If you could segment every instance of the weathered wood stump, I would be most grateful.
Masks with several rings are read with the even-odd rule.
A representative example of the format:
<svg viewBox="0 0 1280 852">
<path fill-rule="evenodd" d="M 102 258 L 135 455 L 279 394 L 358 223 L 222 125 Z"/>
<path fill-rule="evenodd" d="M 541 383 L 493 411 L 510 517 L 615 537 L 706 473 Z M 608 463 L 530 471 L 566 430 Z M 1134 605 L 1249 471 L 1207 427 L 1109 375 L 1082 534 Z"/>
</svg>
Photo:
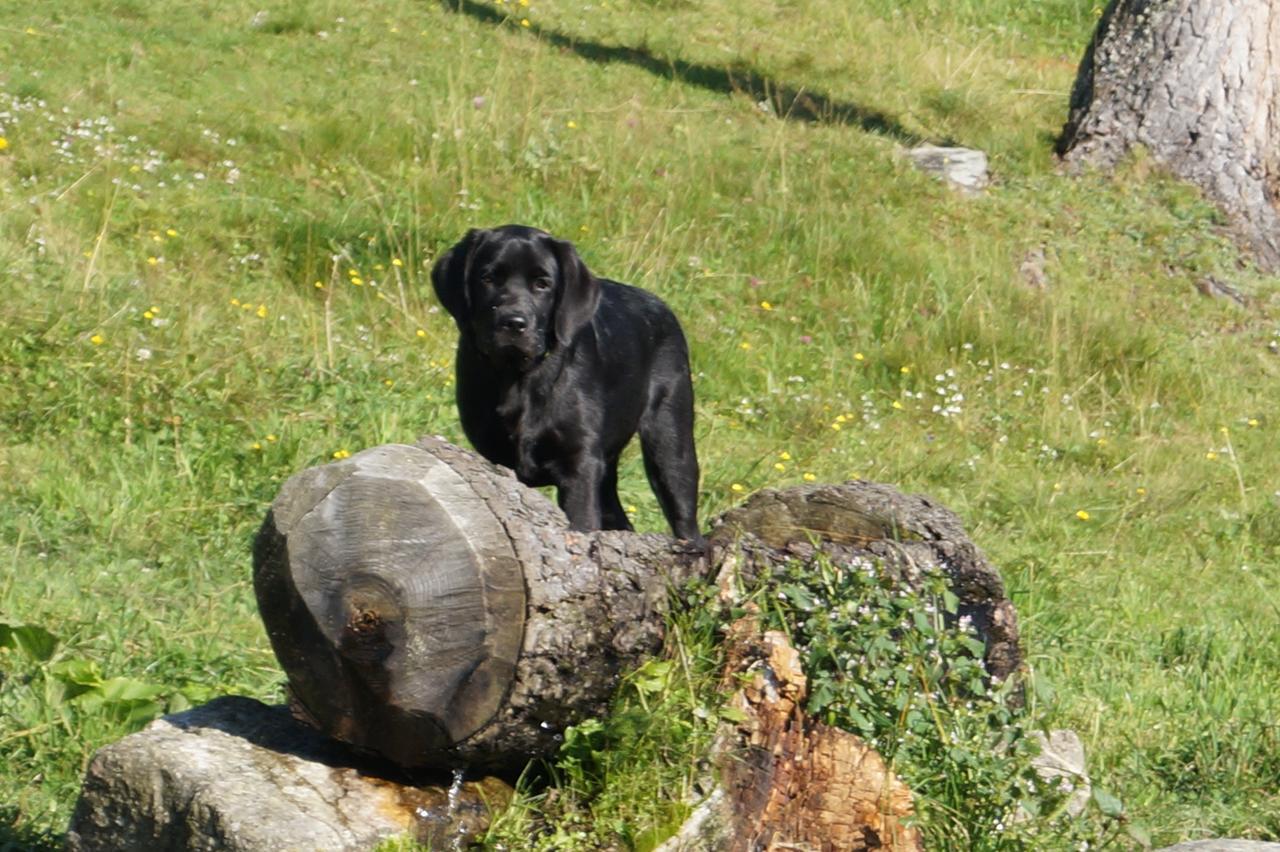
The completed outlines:
<svg viewBox="0 0 1280 852">
<path fill-rule="evenodd" d="M 297 475 L 286 482 L 268 514 L 254 547 L 254 588 L 272 646 L 289 679 L 295 711 L 337 739 L 408 766 L 500 768 L 555 750 L 566 725 L 604 712 L 618 676 L 661 648 L 667 591 L 701 566 L 701 555 L 664 536 L 616 532 L 570 533 L 563 513 L 540 493 L 521 485 L 510 472 L 438 439 L 425 439 L 415 446 L 387 444 Z"/>
<path fill-rule="evenodd" d="M 954 515 L 926 500 L 866 482 L 762 492 L 716 521 L 705 554 L 662 535 L 621 532 L 572 533 L 560 509 L 505 470 L 439 439 L 424 439 L 414 446 L 388 444 L 300 474 L 285 482 L 254 545 L 254 587 L 273 648 L 287 675 L 296 713 L 337 739 L 403 765 L 518 770 L 529 757 L 553 753 L 566 726 L 604 712 L 620 675 L 660 649 L 670 592 L 693 577 L 717 575 L 733 565 L 749 579 L 792 560 L 815 557 L 872 559 L 905 576 L 924 564 L 946 570 L 962 606 L 986 640 L 988 671 L 1003 678 L 1018 666 L 1016 623 L 998 576 L 964 534 Z"/>
</svg>

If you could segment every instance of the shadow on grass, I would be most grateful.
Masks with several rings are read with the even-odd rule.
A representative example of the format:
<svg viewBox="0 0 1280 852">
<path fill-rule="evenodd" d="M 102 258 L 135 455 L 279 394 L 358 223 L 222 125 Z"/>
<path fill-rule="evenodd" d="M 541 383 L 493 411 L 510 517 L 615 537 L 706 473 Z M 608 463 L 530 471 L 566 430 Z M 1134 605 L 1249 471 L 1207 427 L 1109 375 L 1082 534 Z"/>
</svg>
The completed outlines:
<svg viewBox="0 0 1280 852">
<path fill-rule="evenodd" d="M 14 825 L 20 815 L 15 808 L 0 806 L 0 852 L 55 852 L 63 849 L 65 839 L 63 835 Z"/>
<path fill-rule="evenodd" d="M 788 120 L 810 123 L 852 126 L 893 139 L 907 145 L 917 145 L 927 140 L 908 130 L 894 116 L 853 103 L 834 100 L 820 93 L 796 87 L 768 78 L 751 69 L 717 67 L 683 60 L 662 58 L 641 47 L 616 46 L 576 39 L 568 35 L 530 23 L 525 29 L 547 43 L 590 61 L 602 64 L 624 63 L 637 67 L 657 76 L 690 84 L 718 93 L 747 95 L 755 102 L 768 102 L 776 115 Z M 492 24 L 510 23 L 510 17 L 491 5 L 471 0 L 439 0 L 444 8 Z"/>
</svg>

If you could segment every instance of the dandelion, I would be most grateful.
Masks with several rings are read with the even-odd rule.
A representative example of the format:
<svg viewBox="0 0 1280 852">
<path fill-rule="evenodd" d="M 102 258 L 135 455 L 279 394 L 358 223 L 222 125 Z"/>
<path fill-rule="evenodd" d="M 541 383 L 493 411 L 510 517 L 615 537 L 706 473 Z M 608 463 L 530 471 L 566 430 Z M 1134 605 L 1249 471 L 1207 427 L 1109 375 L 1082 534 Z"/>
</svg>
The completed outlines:
<svg viewBox="0 0 1280 852">
<path fill-rule="evenodd" d="M 911 373 L 911 366 L 903 365 L 900 369 L 900 373 L 905 375 Z"/>
<path fill-rule="evenodd" d="M 1255 418 L 1251 418 L 1247 421 L 1247 425 L 1251 428 L 1256 428 L 1259 424 L 1259 420 Z"/>
<path fill-rule="evenodd" d="M 149 256 L 146 261 L 148 265 L 152 265 L 152 266 L 156 265 L 160 262 L 158 258 L 154 256 Z"/>
<path fill-rule="evenodd" d="M 894 400 L 891 405 L 891 407 L 897 410 L 902 410 L 903 408 L 902 402 L 898 400 Z"/>
<path fill-rule="evenodd" d="M 266 440 L 269 442 L 276 442 L 278 439 L 277 435 L 273 434 L 266 435 Z"/>
<path fill-rule="evenodd" d="M 523 18 L 520 22 L 520 26 L 527 28 L 531 26 L 530 22 L 527 18 Z"/>
<path fill-rule="evenodd" d="M 780 462 L 776 462 L 773 466 L 777 471 L 782 472 L 786 472 L 786 465 Z"/>
<path fill-rule="evenodd" d="M 172 228 L 168 228 L 165 232 L 168 237 L 174 237 L 178 236 L 178 231 Z"/>
<path fill-rule="evenodd" d="M 230 300 L 230 304 L 235 307 L 240 307 L 241 303 L 238 298 L 232 297 Z"/>
<path fill-rule="evenodd" d="M 745 486 L 740 483 L 735 482 L 731 484 L 730 488 L 732 492 L 739 493 L 745 491 Z"/>
<path fill-rule="evenodd" d="M 814 473 L 810 472 L 805 472 L 802 477 L 804 481 L 809 482 L 815 481 L 817 477 Z"/>
<path fill-rule="evenodd" d="M 255 451 L 262 451 L 262 443 L 255 441 L 250 446 L 251 449 Z"/>
<path fill-rule="evenodd" d="M 740 348 L 744 350 L 749 350 L 752 348 L 750 343 L 746 341 L 740 342 Z"/>
<path fill-rule="evenodd" d="M 0 136 L 0 151 L 4 151 L 9 147 L 9 143 L 6 137 Z"/>
<path fill-rule="evenodd" d="M 424 329 L 420 328 L 416 330 L 416 336 L 419 338 L 426 338 L 426 333 Z"/>
<path fill-rule="evenodd" d="M 831 429 L 835 431 L 839 431 L 842 429 L 842 425 L 839 421 L 831 423 Z"/>
<path fill-rule="evenodd" d="M 88 339 L 95 346 L 100 346 L 105 342 L 105 338 L 100 334 L 96 333 Z"/>
<path fill-rule="evenodd" d="M 144 319 L 150 320 L 155 318 L 155 314 L 152 310 L 148 310 L 143 313 Z"/>
<path fill-rule="evenodd" d="M 769 301 L 765 300 L 760 302 L 760 308 L 765 311 L 773 311 L 773 305 Z"/>
<path fill-rule="evenodd" d="M 313 285 L 315 289 L 323 290 L 325 285 L 321 280 L 316 280 Z"/>
<path fill-rule="evenodd" d="M 394 379 L 388 378 L 384 380 L 384 385 L 389 388 L 395 385 Z"/>
<path fill-rule="evenodd" d="M 353 276 L 350 280 L 353 285 L 358 286 L 362 286 L 364 283 L 363 279 L 357 276 Z"/>
<path fill-rule="evenodd" d="M 339 449 L 332 454 L 332 458 L 339 460 L 348 458 L 351 454 L 348 450 L 344 449 Z"/>
<path fill-rule="evenodd" d="M 1147 488 L 1139 486 L 1135 489 L 1135 493 L 1140 497 L 1145 497 L 1147 493 Z"/>
<path fill-rule="evenodd" d="M 1087 511 L 1082 509 L 1075 513 L 1076 518 L 1082 521 L 1087 521 L 1090 519 L 1090 515 Z"/>
<path fill-rule="evenodd" d="M 398 268 L 403 266 L 403 262 L 400 258 L 396 257 L 391 260 L 391 265 Z"/>
<path fill-rule="evenodd" d="M 1216 460 L 1218 456 L 1217 452 L 1213 451 L 1208 451 L 1205 455 L 1206 459 L 1211 461 Z"/>
<path fill-rule="evenodd" d="M 788 461 L 793 458 L 789 452 L 784 450 L 779 453 L 779 458 L 784 461 Z"/>
<path fill-rule="evenodd" d="M 638 510 L 636 506 L 632 504 L 628 504 L 625 509 L 628 514 L 636 514 Z"/>
<path fill-rule="evenodd" d="M 855 352 L 853 356 L 854 360 L 861 362 L 865 360 L 864 354 L 860 352 Z"/>
<path fill-rule="evenodd" d="M 263 319 L 267 318 L 268 312 L 265 304 L 259 304 L 255 312 L 258 317 Z"/>
<path fill-rule="evenodd" d="M 845 423 L 849 419 L 845 414 L 836 415 L 835 422 L 841 424 Z"/>
<path fill-rule="evenodd" d="M 573 120 L 568 120 L 566 123 L 566 127 L 569 129 L 576 129 L 578 126 L 577 122 Z"/>
</svg>

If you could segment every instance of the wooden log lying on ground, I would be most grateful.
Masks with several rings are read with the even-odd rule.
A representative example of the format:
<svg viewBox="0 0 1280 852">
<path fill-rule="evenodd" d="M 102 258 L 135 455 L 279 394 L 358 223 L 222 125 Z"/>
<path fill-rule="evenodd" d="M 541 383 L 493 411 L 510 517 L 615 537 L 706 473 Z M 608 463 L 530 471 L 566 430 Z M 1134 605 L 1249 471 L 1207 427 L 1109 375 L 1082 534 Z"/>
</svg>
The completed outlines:
<svg viewBox="0 0 1280 852">
<path fill-rule="evenodd" d="M 425 439 L 414 446 L 388 444 L 295 476 L 283 485 L 253 548 L 255 590 L 273 648 L 288 677 L 295 711 L 335 738 L 405 765 L 517 771 L 529 757 L 553 753 L 566 726 L 604 712 L 619 676 L 661 648 L 668 594 L 694 576 L 713 576 L 734 565 L 750 578 L 797 558 L 872 559 L 905 576 L 929 564 L 947 572 L 962 606 L 986 641 L 988 671 L 1003 678 L 1018 666 L 1016 623 L 998 576 L 964 534 L 954 515 L 924 499 L 866 482 L 762 492 L 713 523 L 712 545 L 705 554 L 658 534 L 569 531 L 563 514 L 541 494 L 519 484 L 512 474 L 439 439 Z"/>
</svg>

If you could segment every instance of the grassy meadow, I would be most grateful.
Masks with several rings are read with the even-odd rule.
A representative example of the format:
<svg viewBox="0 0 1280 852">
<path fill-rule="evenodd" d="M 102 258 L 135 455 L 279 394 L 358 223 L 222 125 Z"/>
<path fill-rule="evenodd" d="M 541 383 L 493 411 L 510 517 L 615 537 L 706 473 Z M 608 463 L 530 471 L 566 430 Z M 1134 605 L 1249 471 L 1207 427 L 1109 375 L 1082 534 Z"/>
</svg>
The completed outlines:
<svg viewBox="0 0 1280 852">
<path fill-rule="evenodd" d="M 1020 617 L 1039 715 L 1082 735 L 1091 773 L 1157 845 L 1218 835 L 1280 840 L 1280 290 L 1241 261 L 1213 208 L 1136 153 L 1115 175 L 1063 175 L 1051 155 L 1077 64 L 1096 20 L 1098 0 L 763 0 L 749 4 L 712 0 L 367 0 L 47 0 L 0 5 L 0 841 L 0 850 L 57 846 L 91 752 L 162 713 L 232 692 L 278 702 L 283 684 L 253 603 L 248 545 L 281 481 L 299 470 L 369 446 L 438 433 L 465 445 L 452 403 L 453 326 L 429 293 L 431 262 L 471 226 L 527 222 L 573 240 L 593 271 L 658 292 L 681 316 L 693 350 L 704 519 L 762 487 L 863 477 L 926 493 L 953 509 L 1003 574 Z M 619 848 L 650 848 L 677 814 L 644 811 L 656 784 L 637 767 L 694 760 L 647 739 L 576 813 L 551 848 L 597 848 L 606 818 Z M 927 141 L 985 149 L 994 185 L 969 198 L 914 170 L 901 150 Z M 634 451 L 622 468 L 621 494 L 640 530 L 666 529 Z M 1202 296 L 1195 284 L 1211 275 L 1249 295 L 1248 306 Z"/>
</svg>

